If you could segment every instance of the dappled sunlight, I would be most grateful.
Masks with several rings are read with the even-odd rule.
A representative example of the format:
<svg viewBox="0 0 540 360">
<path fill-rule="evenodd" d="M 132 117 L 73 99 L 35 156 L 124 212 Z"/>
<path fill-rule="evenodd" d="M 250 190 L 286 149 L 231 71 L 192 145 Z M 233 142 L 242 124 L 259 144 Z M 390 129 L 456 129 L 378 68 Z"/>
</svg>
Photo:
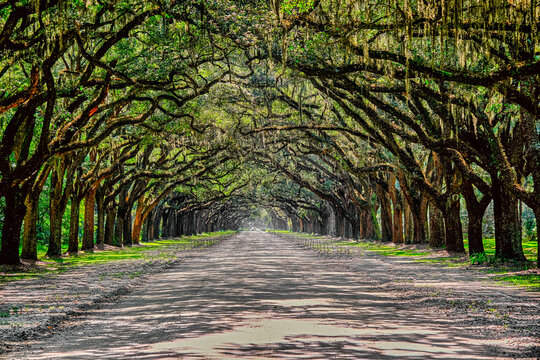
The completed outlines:
<svg viewBox="0 0 540 360">
<path fill-rule="evenodd" d="M 56 358 L 66 359 L 123 358 L 157 359 L 168 357 L 181 357 L 197 359 L 233 359 L 291 358 L 322 359 L 334 358 L 351 359 L 366 358 L 389 359 L 475 359 L 491 353 L 486 344 L 455 326 L 451 319 L 441 318 L 433 311 L 421 311 L 401 303 L 400 294 L 384 288 L 365 275 L 337 268 L 335 263 L 320 258 L 270 234 L 251 232 L 238 235 L 171 270 L 153 278 L 145 286 L 126 297 L 121 301 L 88 314 L 82 323 L 46 342 L 36 344 L 30 357 L 35 359 Z"/>
</svg>

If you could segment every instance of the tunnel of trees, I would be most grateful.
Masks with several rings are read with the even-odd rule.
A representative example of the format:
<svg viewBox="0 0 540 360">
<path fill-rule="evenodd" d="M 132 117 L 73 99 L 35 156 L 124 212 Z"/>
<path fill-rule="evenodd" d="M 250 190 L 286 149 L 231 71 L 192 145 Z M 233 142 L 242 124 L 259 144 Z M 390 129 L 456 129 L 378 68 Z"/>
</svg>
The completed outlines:
<svg viewBox="0 0 540 360">
<path fill-rule="evenodd" d="M 8 0 L 0 2 L 0 211 L 1 235 L 0 264 L 18 264 L 21 259 L 37 259 L 38 244 L 46 244 L 48 257 L 61 256 L 66 249 L 71 254 L 111 245 L 126 246 L 158 238 L 245 227 L 252 225 L 360 239 L 368 238 L 397 243 L 424 243 L 453 252 L 465 252 L 464 235 L 468 238 L 469 254 L 484 253 L 483 238 L 492 224 L 497 257 L 524 261 L 522 239 L 535 237 L 540 215 L 540 1 L 534 0 L 197 0 Z"/>
</svg>

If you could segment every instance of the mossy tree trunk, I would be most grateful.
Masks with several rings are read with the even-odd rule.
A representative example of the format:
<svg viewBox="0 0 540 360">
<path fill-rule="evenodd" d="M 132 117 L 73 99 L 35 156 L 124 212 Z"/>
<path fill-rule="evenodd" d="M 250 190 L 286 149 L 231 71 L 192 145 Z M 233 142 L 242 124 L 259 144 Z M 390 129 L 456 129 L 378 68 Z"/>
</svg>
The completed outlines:
<svg viewBox="0 0 540 360">
<path fill-rule="evenodd" d="M 459 195 L 455 194 L 448 197 L 445 210 L 443 213 L 444 217 L 445 231 L 445 247 L 447 251 L 456 252 L 465 252 L 464 248 L 462 226 L 460 215 L 460 202 Z"/>
<path fill-rule="evenodd" d="M 468 223 L 468 237 L 469 255 L 471 256 L 475 254 L 484 254 L 485 252 L 483 244 L 483 218 L 488 205 L 491 201 L 491 196 L 483 195 L 481 201 L 478 200 L 473 187 L 469 181 L 464 181 L 462 193 L 464 198 L 467 209 Z"/>
<path fill-rule="evenodd" d="M 24 226 L 23 232 L 22 245 L 21 258 L 31 260 L 37 260 L 37 224 L 39 216 L 39 199 L 52 166 L 48 163 L 40 172 L 35 181 L 25 200 L 26 211 L 23 222 Z"/>
<path fill-rule="evenodd" d="M 104 234 L 104 244 L 110 245 L 114 245 L 114 232 L 116 217 L 116 207 L 115 207 L 113 202 L 111 202 L 106 208 L 106 222 Z"/>
<path fill-rule="evenodd" d="M 381 241 L 388 242 L 393 240 L 393 226 L 392 211 L 391 202 L 387 191 L 383 187 L 382 185 L 378 184 L 376 186 L 377 192 L 377 196 L 379 200 L 380 207 L 381 213 Z"/>
<path fill-rule="evenodd" d="M 70 223 L 68 245 L 68 254 L 77 254 L 79 249 L 78 250 L 79 240 L 79 217 L 81 198 L 76 192 L 71 193 L 71 200 Z"/>
<path fill-rule="evenodd" d="M 521 261 L 525 260 L 522 247 L 522 232 L 520 222 L 518 199 L 495 177 L 491 179 L 493 184 L 492 188 L 494 207 L 495 237 L 495 243 L 496 247 L 495 256 L 499 258 Z"/>
<path fill-rule="evenodd" d="M 430 236 L 429 241 L 430 247 L 437 248 L 441 248 L 445 243 L 445 237 L 444 220 L 442 212 L 435 205 L 431 203 L 429 206 L 429 218 Z"/>
<path fill-rule="evenodd" d="M 105 241 L 105 219 L 106 215 L 105 202 L 105 197 L 99 190 L 96 196 L 97 214 L 96 245 L 99 250 L 103 250 Z"/>
<path fill-rule="evenodd" d="M 0 251 L 0 264 L 5 265 L 16 265 L 20 263 L 19 252 L 20 237 L 23 220 L 26 210 L 25 203 L 26 193 L 20 189 L 12 189 L 6 193 L 4 197 L 5 201 L 4 216 L 4 222 L 2 226 L 2 239 Z"/>
</svg>

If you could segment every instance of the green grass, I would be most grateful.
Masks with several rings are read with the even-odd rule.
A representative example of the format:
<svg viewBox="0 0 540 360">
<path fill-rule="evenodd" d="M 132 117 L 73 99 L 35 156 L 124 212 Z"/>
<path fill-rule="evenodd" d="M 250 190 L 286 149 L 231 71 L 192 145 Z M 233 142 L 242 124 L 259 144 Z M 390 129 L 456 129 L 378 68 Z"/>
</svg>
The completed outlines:
<svg viewBox="0 0 540 360">
<path fill-rule="evenodd" d="M 537 241 L 532 241 L 523 241 L 522 244 L 524 254 L 527 259 L 531 261 L 535 261 L 537 257 Z M 488 257 L 493 257 L 495 254 L 495 238 L 484 238 L 483 241 L 485 252 Z M 464 240 L 465 249 L 468 251 L 468 240 L 466 237 Z"/>
<path fill-rule="evenodd" d="M 507 284 L 523 287 L 529 290 L 540 291 L 540 275 L 536 274 L 514 275 L 508 273 L 521 270 L 527 270 L 532 265 L 529 263 L 515 263 L 502 260 L 498 261 L 494 261 L 495 247 L 495 240 L 487 237 L 484 241 L 486 256 L 469 258 L 467 255 L 452 255 L 441 257 L 428 257 L 434 252 L 429 249 L 417 249 L 401 248 L 393 245 L 376 242 L 362 241 L 347 241 L 333 242 L 332 245 L 348 247 L 357 247 L 363 250 L 372 251 L 380 254 L 384 256 L 427 257 L 413 260 L 416 262 L 441 265 L 447 267 L 466 267 L 472 264 L 487 265 L 482 270 L 488 273 L 501 274 L 496 277 L 496 281 Z M 537 241 L 524 241 L 522 243 L 525 256 L 531 261 L 536 261 L 537 251 Z M 322 237 L 312 235 L 295 233 L 288 231 L 270 231 L 276 233 L 282 233 L 294 235 L 294 236 L 315 239 Z M 468 250 L 468 240 L 464 239 L 465 248 Z"/>
<path fill-rule="evenodd" d="M 380 254 L 384 256 L 425 256 L 431 254 L 431 251 L 427 251 L 422 249 L 415 249 L 399 248 L 393 245 L 386 245 L 381 243 L 364 241 L 356 242 L 340 242 L 334 243 L 335 245 L 346 246 L 352 246 L 359 247 L 365 250 L 372 251 Z"/>
<path fill-rule="evenodd" d="M 524 287 L 530 290 L 536 291 L 540 291 L 540 274 L 526 274 L 524 275 L 514 275 L 502 276 L 496 279 L 498 281 L 508 283 L 522 287 Z"/>
<path fill-rule="evenodd" d="M 418 262 L 436 264 L 442 265 L 448 267 L 458 267 L 467 266 L 471 264 L 468 258 L 463 256 L 457 256 L 453 255 L 451 256 L 446 256 L 442 257 L 430 258 L 418 259 L 414 261 Z"/>
<path fill-rule="evenodd" d="M 215 237 L 229 235 L 235 233 L 234 231 L 221 231 L 219 232 L 207 233 L 186 237 L 167 239 L 160 239 L 150 242 L 145 242 L 136 246 L 120 248 L 114 250 L 110 250 L 90 252 L 81 252 L 76 255 L 71 255 L 55 258 L 48 258 L 45 256 L 46 252 L 46 248 L 38 248 L 38 258 L 45 264 L 32 267 L 26 272 L 15 270 L 0 277 L 0 283 L 10 281 L 38 277 L 48 273 L 54 272 L 56 273 L 66 271 L 69 267 L 76 266 L 101 264 L 113 261 L 128 261 L 139 260 L 145 258 L 168 258 L 172 255 L 167 254 L 167 248 L 178 247 L 188 249 L 198 245 L 197 241 Z"/>
</svg>

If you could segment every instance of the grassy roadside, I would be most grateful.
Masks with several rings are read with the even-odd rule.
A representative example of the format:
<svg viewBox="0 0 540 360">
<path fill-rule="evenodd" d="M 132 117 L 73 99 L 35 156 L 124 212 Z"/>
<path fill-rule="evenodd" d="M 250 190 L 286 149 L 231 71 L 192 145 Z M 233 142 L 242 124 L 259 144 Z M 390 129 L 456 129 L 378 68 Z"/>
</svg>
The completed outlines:
<svg viewBox="0 0 540 360">
<path fill-rule="evenodd" d="M 121 248 L 117 247 L 109 247 L 105 250 L 94 250 L 94 252 L 81 252 L 76 255 L 67 255 L 57 258 L 47 258 L 45 254 L 47 249 L 42 247 L 38 248 L 38 256 L 39 260 L 35 263 L 25 262 L 21 266 L 0 268 L 0 284 L 11 281 L 41 276 L 45 274 L 63 272 L 73 267 L 82 266 L 88 266 L 102 264 L 114 261 L 128 261 L 157 258 L 167 258 L 171 256 L 168 251 L 172 248 L 179 250 L 189 250 L 194 248 L 207 246 L 211 244 L 214 239 L 236 233 L 233 231 L 218 231 L 220 232 L 206 233 L 191 236 L 168 239 L 160 239 L 150 242 L 145 242 L 134 246 Z"/>
<path fill-rule="evenodd" d="M 495 240 L 491 238 L 484 238 L 485 256 L 478 256 L 469 258 L 466 254 L 450 254 L 441 249 L 432 249 L 424 245 L 412 245 L 385 243 L 364 240 L 360 241 L 337 241 L 327 237 L 284 231 L 269 231 L 273 233 L 330 242 L 333 246 L 348 248 L 355 248 L 376 253 L 384 256 L 395 257 L 408 257 L 417 262 L 424 263 L 437 264 L 448 267 L 475 268 L 493 275 L 493 280 L 505 285 L 516 285 L 534 291 L 540 291 L 540 272 L 532 273 L 526 272 L 532 268 L 537 255 L 537 241 L 526 241 L 522 243 L 525 256 L 530 263 L 518 263 L 511 261 L 495 260 Z M 464 239 L 465 248 L 468 252 L 468 240 Z"/>
</svg>

